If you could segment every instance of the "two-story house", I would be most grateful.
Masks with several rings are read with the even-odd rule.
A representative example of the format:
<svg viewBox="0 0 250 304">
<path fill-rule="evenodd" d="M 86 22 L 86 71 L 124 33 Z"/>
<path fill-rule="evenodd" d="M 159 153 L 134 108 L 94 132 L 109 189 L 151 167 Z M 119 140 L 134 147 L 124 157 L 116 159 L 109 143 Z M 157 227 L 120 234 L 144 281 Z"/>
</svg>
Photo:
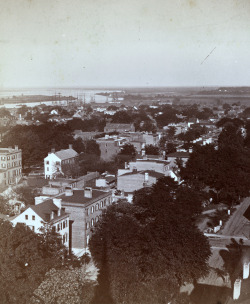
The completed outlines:
<svg viewBox="0 0 250 304">
<path fill-rule="evenodd" d="M 42 229 L 46 227 L 47 225 L 62 236 L 62 241 L 65 246 L 69 248 L 69 215 L 62 209 L 61 200 L 56 198 L 52 199 L 48 199 L 44 201 L 36 201 L 38 204 L 30 206 L 23 212 L 12 220 L 12 222 L 15 226 L 18 223 L 22 223 L 26 225 L 36 233 L 43 233 Z"/>
<path fill-rule="evenodd" d="M 71 146 L 70 144 L 68 149 L 61 150 L 56 152 L 54 148 L 52 150 L 44 160 L 44 174 L 46 179 L 52 179 L 58 176 L 59 175 L 71 175 L 70 172 L 76 170 L 78 165 L 78 153 L 74 150 L 72 148 L 72 144 Z"/>
<path fill-rule="evenodd" d="M 16 145 L 14 149 L 10 147 L 8 148 L 0 148 L 0 186 L 4 187 L 17 184 L 20 180 L 22 176 L 22 150 L 17 148 L 19 147 L 17 146 Z"/>
</svg>

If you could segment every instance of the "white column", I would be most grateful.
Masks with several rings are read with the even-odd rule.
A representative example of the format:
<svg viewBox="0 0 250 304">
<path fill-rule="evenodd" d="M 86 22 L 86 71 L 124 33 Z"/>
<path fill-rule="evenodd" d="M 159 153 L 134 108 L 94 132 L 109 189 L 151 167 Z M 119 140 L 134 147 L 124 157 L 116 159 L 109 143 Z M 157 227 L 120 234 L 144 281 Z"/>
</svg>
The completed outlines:
<svg viewBox="0 0 250 304">
<path fill-rule="evenodd" d="M 240 279 L 236 279 L 235 283 L 234 284 L 233 299 L 234 300 L 235 300 L 239 299 L 240 295 L 241 287 L 241 281 Z"/>
</svg>

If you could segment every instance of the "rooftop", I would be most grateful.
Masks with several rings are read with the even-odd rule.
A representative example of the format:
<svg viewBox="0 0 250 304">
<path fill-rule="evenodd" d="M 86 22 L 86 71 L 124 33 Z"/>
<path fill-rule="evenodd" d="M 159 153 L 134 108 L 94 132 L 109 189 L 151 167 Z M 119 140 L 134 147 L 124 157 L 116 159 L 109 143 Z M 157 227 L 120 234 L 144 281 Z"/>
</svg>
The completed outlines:
<svg viewBox="0 0 250 304">
<path fill-rule="evenodd" d="M 138 174 L 145 175 L 146 172 L 147 174 L 148 172 L 149 176 L 154 177 L 158 179 L 165 176 L 164 175 L 164 174 L 156 172 L 157 171 L 149 170 L 141 170 L 143 171 L 139 171 L 129 172 L 119 176 L 120 177 L 130 175 L 134 175 Z"/>
<path fill-rule="evenodd" d="M 55 155 L 61 159 L 62 160 L 63 160 L 76 157 L 78 154 L 75 150 L 71 149 L 64 149 L 66 150 L 62 150 L 55 152 Z"/>
<path fill-rule="evenodd" d="M 55 212 L 54 219 L 55 220 L 56 220 L 67 215 L 64 211 L 63 213 L 62 211 L 61 216 L 56 215 L 59 208 L 53 203 L 53 200 L 45 200 L 45 201 L 39 204 L 30 206 L 31 209 L 35 212 L 46 222 L 50 222 L 50 214 L 53 212 L 51 211 Z"/>
<path fill-rule="evenodd" d="M 190 154 L 189 152 L 176 152 L 168 154 L 167 153 L 166 157 L 174 157 L 187 158 L 191 155 Z"/>
<path fill-rule="evenodd" d="M 58 197 L 62 199 L 62 202 L 67 203 L 74 203 L 83 205 L 87 205 L 86 206 L 94 202 L 111 194 L 111 192 L 109 192 L 93 189 L 92 192 L 92 197 L 90 198 L 84 196 L 84 190 L 73 190 L 73 195 L 71 196 L 67 196 L 64 194 Z"/>
</svg>

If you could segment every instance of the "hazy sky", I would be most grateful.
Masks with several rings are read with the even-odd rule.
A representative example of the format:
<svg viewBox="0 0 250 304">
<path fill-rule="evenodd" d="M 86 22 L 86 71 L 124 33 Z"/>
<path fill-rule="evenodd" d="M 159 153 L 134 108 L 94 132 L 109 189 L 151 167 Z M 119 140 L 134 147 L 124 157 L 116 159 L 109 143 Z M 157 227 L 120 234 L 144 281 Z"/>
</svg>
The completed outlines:
<svg viewBox="0 0 250 304">
<path fill-rule="evenodd" d="M 188 86 L 223 85 L 250 85 L 250 0 L 81 0 L 1 0 L 0 19 L 0 88 L 12 87 L 53 86 L 59 87 L 66 86 Z"/>
</svg>

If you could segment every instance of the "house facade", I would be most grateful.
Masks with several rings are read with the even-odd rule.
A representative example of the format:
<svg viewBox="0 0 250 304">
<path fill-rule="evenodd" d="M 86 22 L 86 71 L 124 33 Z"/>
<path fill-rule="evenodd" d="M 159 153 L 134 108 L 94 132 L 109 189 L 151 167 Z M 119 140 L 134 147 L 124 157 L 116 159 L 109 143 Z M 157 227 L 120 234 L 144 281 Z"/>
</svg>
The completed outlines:
<svg viewBox="0 0 250 304">
<path fill-rule="evenodd" d="M 59 234 L 60 234 L 62 238 L 62 242 L 68 249 L 69 245 L 69 215 L 63 210 L 61 205 L 61 201 L 55 198 L 53 200 L 49 199 L 42 201 L 35 201 L 39 204 L 33 205 L 28 208 L 23 212 L 12 220 L 13 225 L 16 225 L 17 223 L 21 223 L 26 225 L 32 230 L 36 233 L 42 233 L 42 229 L 48 225 L 50 227 Z"/>
<path fill-rule="evenodd" d="M 22 176 L 22 150 L 17 147 L 19 146 L 15 146 L 15 148 L 0 148 L 0 187 L 4 187 L 17 184 L 20 180 Z"/>
<path fill-rule="evenodd" d="M 64 150 L 57 151 L 57 153 L 53 148 L 52 150 L 44 160 L 44 174 L 46 179 L 53 179 L 55 178 L 59 175 L 70 175 L 70 172 L 76 169 L 78 165 L 78 153 L 74 150 L 73 150 L 71 145 L 69 145 L 69 148 Z"/>
</svg>

